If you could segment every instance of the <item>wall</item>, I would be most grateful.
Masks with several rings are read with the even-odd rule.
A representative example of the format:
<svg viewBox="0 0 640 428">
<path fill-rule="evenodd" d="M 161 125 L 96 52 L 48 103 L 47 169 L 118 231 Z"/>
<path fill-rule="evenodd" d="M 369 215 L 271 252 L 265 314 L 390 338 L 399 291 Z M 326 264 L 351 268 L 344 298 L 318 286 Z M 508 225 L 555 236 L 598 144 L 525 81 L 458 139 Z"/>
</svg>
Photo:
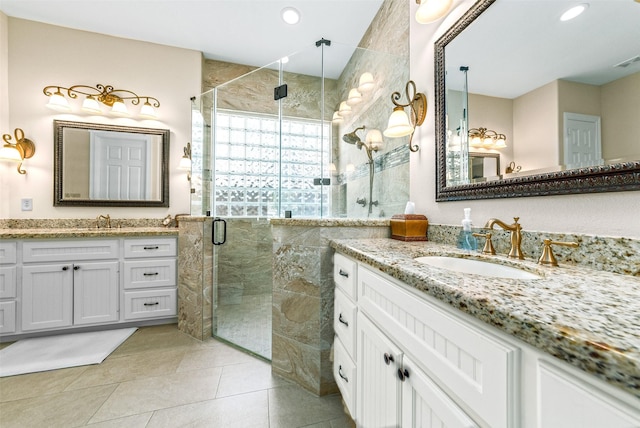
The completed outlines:
<svg viewBox="0 0 640 428">
<path fill-rule="evenodd" d="M 604 141 L 626 142 L 625 146 L 616 144 L 615 152 L 611 152 L 608 147 L 603 147 L 603 157 L 607 159 L 633 156 L 633 159 L 638 159 L 640 152 L 640 102 L 640 72 L 601 86 L 601 101 L 603 116 L 608 119 L 602 123 L 602 137 Z"/>
<path fill-rule="evenodd" d="M 434 43 L 475 1 L 464 0 L 456 3 L 453 12 L 441 21 L 430 25 L 421 25 L 411 18 L 411 75 L 419 90 L 426 92 L 430 108 L 424 125 L 416 131 L 414 139 L 422 146 L 419 152 L 411 154 L 411 173 L 410 194 L 418 213 L 426 214 L 431 224 L 459 225 L 465 207 L 472 207 L 472 217 L 477 225 L 483 225 L 488 218 L 495 217 L 507 220 L 514 216 L 521 216 L 520 222 L 525 230 L 575 233 L 640 238 L 640 222 L 637 217 L 640 210 L 640 194 L 636 192 L 616 192 L 592 194 L 471 201 L 435 202 L 435 172 L 434 83 Z M 412 17 L 418 7 L 411 2 Z"/>
<path fill-rule="evenodd" d="M 26 137 L 34 141 L 36 148 L 35 156 L 25 162 L 26 175 L 16 174 L 15 166 L 0 162 L 0 218 L 79 218 L 94 217 L 99 213 L 110 213 L 112 218 L 164 217 L 168 213 L 189 212 L 189 194 L 184 172 L 176 170 L 184 146 L 191 138 L 190 97 L 200 93 L 202 56 L 199 52 L 91 33 L 9 17 L 6 33 L 0 24 L 0 34 L 8 36 L 8 62 L 2 61 L 8 67 L 8 91 L 3 90 L 0 96 L 0 105 L 8 104 L 10 110 L 1 132 L 17 127 L 24 128 Z M 167 128 L 171 130 L 170 157 L 170 208 L 53 207 L 53 119 L 155 128 Z M 47 99 L 43 92 L 44 87 L 53 84 L 67 86 L 78 84 L 93 86 L 99 83 L 133 90 L 139 94 L 152 95 L 160 100 L 159 117 L 157 121 L 82 114 L 59 114 L 45 107 Z M 20 199 L 25 197 L 33 198 L 33 212 L 20 211 Z M 128 106 L 132 112 L 136 106 Z"/>
</svg>

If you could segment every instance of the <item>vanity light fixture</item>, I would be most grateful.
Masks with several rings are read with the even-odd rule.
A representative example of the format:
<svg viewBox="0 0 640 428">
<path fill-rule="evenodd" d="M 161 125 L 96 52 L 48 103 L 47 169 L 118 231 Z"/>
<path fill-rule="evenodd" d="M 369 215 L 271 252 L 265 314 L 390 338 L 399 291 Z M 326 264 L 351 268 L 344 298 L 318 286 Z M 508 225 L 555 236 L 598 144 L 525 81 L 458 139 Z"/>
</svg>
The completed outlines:
<svg viewBox="0 0 640 428">
<path fill-rule="evenodd" d="M 183 153 L 184 152 L 183 156 L 180 160 L 178 167 L 179 170 L 183 170 L 188 171 L 187 176 L 188 181 L 191 181 L 192 157 L 191 148 L 191 144 L 189 141 L 183 149 Z"/>
<path fill-rule="evenodd" d="M 352 112 L 352 110 L 350 106 L 344 101 L 343 100 L 340 104 L 338 112 L 340 116 L 344 118 L 346 116 L 350 115 Z"/>
<path fill-rule="evenodd" d="M 417 93 L 415 83 L 410 79 L 405 86 L 405 94 L 408 102 L 405 104 L 399 102 L 402 96 L 399 91 L 392 93 L 391 97 L 392 101 L 395 106 L 389 119 L 387 128 L 384 132 L 384 136 L 394 138 L 403 137 L 409 135 L 409 148 L 411 152 L 417 152 L 420 146 L 412 145 L 412 140 L 415 128 L 422 125 L 426 116 L 427 110 L 427 101 L 425 93 Z M 404 109 L 406 107 L 410 107 L 411 117 L 409 118 Z"/>
<path fill-rule="evenodd" d="M 354 88 L 349 91 L 348 97 L 346 103 L 350 106 L 356 105 L 362 101 L 362 96 L 358 89 Z"/>
<path fill-rule="evenodd" d="M 499 149 L 507 147 L 506 144 L 506 137 L 505 135 L 483 127 L 478 128 L 473 128 L 468 131 L 470 141 L 469 144 L 473 147 L 480 147 L 490 149 Z"/>
<path fill-rule="evenodd" d="M 416 21 L 421 24 L 428 24 L 436 21 L 448 14 L 452 7 L 453 0 L 416 0 L 416 2 L 419 6 L 416 12 Z"/>
<path fill-rule="evenodd" d="M 26 174 L 26 170 L 22 169 L 22 164 L 24 160 L 32 157 L 35 152 L 35 144 L 30 140 L 25 138 L 23 130 L 17 127 L 14 131 L 15 143 L 10 142 L 12 138 L 10 134 L 4 134 L 2 137 L 5 143 L 0 150 L 0 159 L 3 160 L 19 162 L 17 169 L 20 174 Z"/>
<path fill-rule="evenodd" d="M 128 117 L 129 113 L 124 100 L 130 100 L 132 105 L 140 105 L 143 100 L 139 114 L 140 117 L 151 119 L 157 119 L 157 115 L 155 109 L 160 106 L 159 100 L 154 97 L 148 96 L 140 96 L 132 91 L 124 89 L 115 89 L 110 85 L 105 85 L 99 84 L 94 87 L 83 85 L 75 85 L 68 88 L 56 85 L 48 86 L 43 89 L 44 94 L 50 98 L 47 107 L 55 110 L 69 112 L 71 108 L 66 97 L 74 99 L 81 95 L 85 95 L 86 97 L 82 105 L 82 109 L 87 112 L 97 114 L 101 113 L 100 103 L 110 107 L 112 114 Z"/>
<path fill-rule="evenodd" d="M 364 93 L 370 91 L 374 86 L 374 79 L 372 73 L 368 72 L 365 72 L 360 76 L 359 81 L 358 88 L 357 88 L 360 93 Z"/>
<path fill-rule="evenodd" d="M 338 111 L 337 111 L 333 113 L 332 122 L 334 124 L 339 124 L 343 122 L 344 120 L 343 118 Z"/>
</svg>

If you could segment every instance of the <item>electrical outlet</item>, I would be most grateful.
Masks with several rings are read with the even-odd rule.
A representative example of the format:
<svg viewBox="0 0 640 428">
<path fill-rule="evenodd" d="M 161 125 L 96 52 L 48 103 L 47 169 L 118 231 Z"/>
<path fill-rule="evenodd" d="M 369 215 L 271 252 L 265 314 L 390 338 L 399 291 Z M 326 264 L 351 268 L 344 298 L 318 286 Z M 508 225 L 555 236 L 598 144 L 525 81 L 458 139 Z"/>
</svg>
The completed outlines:
<svg viewBox="0 0 640 428">
<path fill-rule="evenodd" d="M 33 207 L 33 202 L 31 198 L 22 198 L 21 201 L 21 207 L 22 211 L 32 211 Z"/>
</svg>

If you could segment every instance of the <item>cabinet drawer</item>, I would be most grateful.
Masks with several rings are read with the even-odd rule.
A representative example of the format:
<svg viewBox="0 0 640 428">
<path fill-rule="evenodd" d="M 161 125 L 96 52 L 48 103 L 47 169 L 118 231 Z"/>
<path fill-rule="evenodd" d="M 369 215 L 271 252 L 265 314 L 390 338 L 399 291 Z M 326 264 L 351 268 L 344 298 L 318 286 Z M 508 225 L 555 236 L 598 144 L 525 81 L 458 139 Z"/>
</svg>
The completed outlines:
<svg viewBox="0 0 640 428">
<path fill-rule="evenodd" d="M 124 261 L 124 289 L 143 288 L 169 286 L 176 286 L 176 259 L 165 259 L 163 260 L 150 260 L 128 261 Z"/>
<path fill-rule="evenodd" d="M 118 258 L 118 240 L 87 240 L 83 239 L 72 241 L 34 241 L 24 242 L 23 247 L 23 261 L 28 263 L 33 262 L 44 262 L 94 260 L 101 260 Z"/>
<path fill-rule="evenodd" d="M 125 319 L 135 319 L 174 316 L 177 314 L 177 294 L 176 289 L 165 289 L 161 290 L 128 291 L 124 293 L 125 315 Z"/>
<path fill-rule="evenodd" d="M 0 333 L 10 333 L 15 332 L 16 324 L 16 301 L 6 301 L 4 302 L 0 302 Z"/>
<path fill-rule="evenodd" d="M 4 267 L 0 266 L 0 298 L 16 298 L 16 266 L 6 266 Z"/>
<path fill-rule="evenodd" d="M 17 246 L 16 242 L 0 242 L 0 264 L 16 263 L 16 258 Z"/>
<path fill-rule="evenodd" d="M 148 238 L 144 239 L 128 239 L 124 241 L 124 258 L 130 258 L 164 257 L 175 257 L 177 254 L 177 246 L 175 238 Z"/>
<path fill-rule="evenodd" d="M 357 298 L 356 284 L 357 286 L 357 263 L 354 261 L 338 253 L 334 254 L 334 281 L 337 287 L 341 288 L 346 294 L 349 297 L 355 302 Z"/>
<path fill-rule="evenodd" d="M 356 341 L 357 337 L 356 320 L 357 308 L 353 302 L 347 298 L 345 294 L 339 289 L 335 289 L 334 316 L 334 331 L 344 346 L 347 352 L 352 359 L 356 360 Z"/>
<path fill-rule="evenodd" d="M 356 418 L 356 405 L 355 401 L 356 397 L 356 367 L 352 359 L 351 359 L 339 340 L 334 340 L 334 356 L 333 371 L 334 377 L 351 417 L 355 420 Z"/>
<path fill-rule="evenodd" d="M 429 296 L 420 297 L 388 279 L 380 273 L 360 265 L 358 275 L 359 310 L 367 314 L 388 336 L 393 338 L 436 383 L 448 389 L 465 403 L 490 426 L 497 428 L 514 426 L 519 395 L 516 386 L 519 355 L 519 349 L 489 334 L 483 330 L 450 314 L 443 308 L 427 300 Z"/>
</svg>

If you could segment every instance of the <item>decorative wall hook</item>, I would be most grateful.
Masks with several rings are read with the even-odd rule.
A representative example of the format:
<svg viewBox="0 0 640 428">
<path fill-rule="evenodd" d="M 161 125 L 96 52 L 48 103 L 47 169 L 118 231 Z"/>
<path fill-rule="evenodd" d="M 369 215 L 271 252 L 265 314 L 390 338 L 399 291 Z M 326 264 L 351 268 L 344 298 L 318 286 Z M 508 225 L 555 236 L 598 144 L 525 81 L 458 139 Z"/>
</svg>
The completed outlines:
<svg viewBox="0 0 640 428">
<path fill-rule="evenodd" d="M 35 152 L 35 144 L 30 140 L 25 138 L 23 130 L 17 127 L 14 131 L 15 143 L 11 143 L 12 136 L 9 134 L 3 134 L 3 139 L 5 143 L 0 150 L 0 159 L 19 162 L 17 169 L 20 174 L 26 174 L 26 171 L 22 169 L 22 164 L 24 160 L 32 157 Z"/>
</svg>

